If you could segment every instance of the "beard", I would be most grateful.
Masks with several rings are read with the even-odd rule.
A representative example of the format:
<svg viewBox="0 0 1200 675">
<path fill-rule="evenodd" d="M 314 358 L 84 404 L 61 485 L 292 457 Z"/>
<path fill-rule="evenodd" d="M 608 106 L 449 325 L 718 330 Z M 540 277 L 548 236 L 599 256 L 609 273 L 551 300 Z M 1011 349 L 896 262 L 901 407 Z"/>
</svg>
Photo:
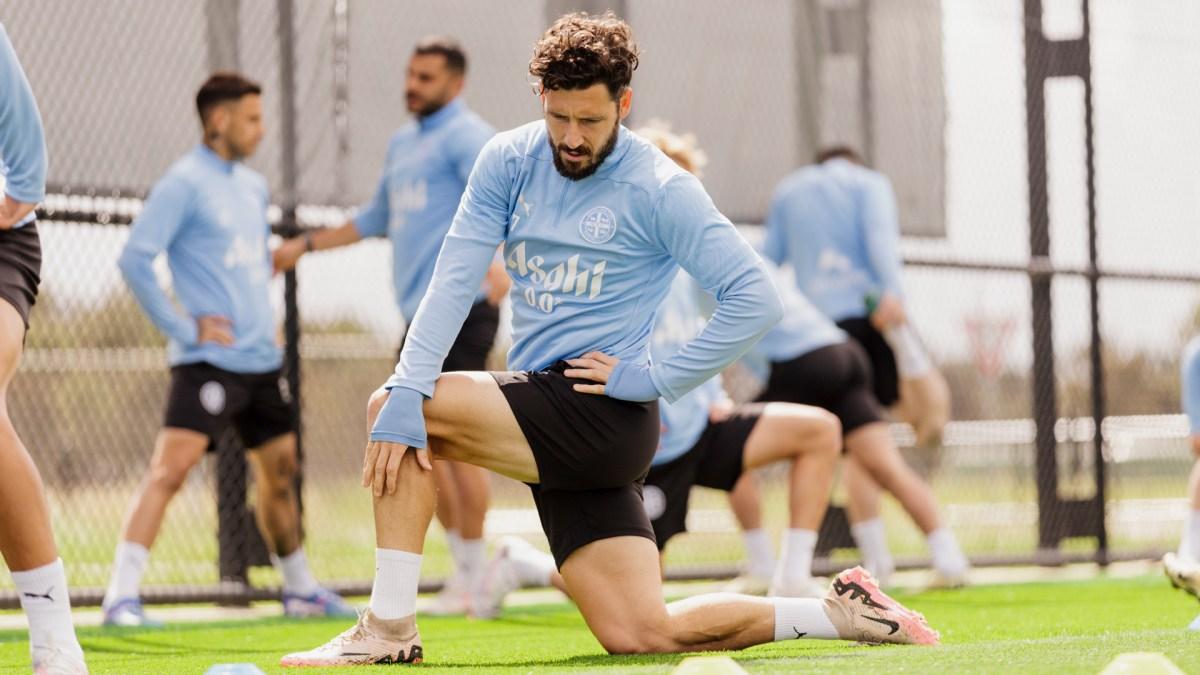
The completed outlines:
<svg viewBox="0 0 1200 675">
<path fill-rule="evenodd" d="M 437 99 L 433 100 L 426 100 L 416 96 L 406 94 L 406 105 L 411 113 L 419 118 L 425 118 L 434 114 L 443 108 L 447 102 L 446 100 Z"/>
<path fill-rule="evenodd" d="M 547 135 L 547 141 L 551 146 L 553 159 L 555 167 L 562 176 L 571 180 L 577 181 L 588 177 L 595 173 L 615 148 L 618 137 L 620 122 L 619 119 L 614 125 L 610 138 L 600 150 L 590 156 L 591 161 L 582 166 L 569 164 L 563 157 L 563 153 L 567 148 L 562 145 L 555 145 L 552 139 Z"/>
</svg>

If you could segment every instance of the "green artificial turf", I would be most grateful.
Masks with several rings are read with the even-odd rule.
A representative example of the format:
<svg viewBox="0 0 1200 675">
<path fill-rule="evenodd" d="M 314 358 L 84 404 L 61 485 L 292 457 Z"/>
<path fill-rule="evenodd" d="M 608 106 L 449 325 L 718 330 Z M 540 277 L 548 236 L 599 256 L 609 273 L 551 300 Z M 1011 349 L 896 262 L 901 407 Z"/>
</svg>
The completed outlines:
<svg viewBox="0 0 1200 675">
<path fill-rule="evenodd" d="M 925 613 L 931 624 L 942 632 L 943 646 L 932 648 L 897 646 L 861 646 L 848 643 L 804 640 L 764 645 L 732 655 L 750 673 L 818 672 L 839 673 L 1098 673 L 1117 653 L 1139 651 L 1163 652 L 1186 672 L 1200 672 L 1200 635 L 1185 630 L 1200 609 L 1195 600 L 1171 588 L 1160 575 L 1137 578 L 988 586 L 961 590 L 894 594 L 897 599 Z M 510 608 L 499 621 L 485 622 L 451 618 L 421 618 L 420 624 L 427 660 L 419 670 L 467 673 L 587 672 L 668 673 L 683 657 L 679 655 L 614 657 L 605 655 L 570 604 Z M 282 653 L 312 648 L 346 627 L 346 621 L 296 621 L 280 620 L 181 625 L 159 630 L 80 630 L 92 673 L 203 673 L 210 665 L 223 662 L 252 662 L 270 674 L 283 671 L 276 665 Z M 0 633 L 0 672 L 20 672 L 28 667 L 27 643 L 22 632 Z M 319 672 L 361 672 L 373 669 L 347 668 Z"/>
</svg>

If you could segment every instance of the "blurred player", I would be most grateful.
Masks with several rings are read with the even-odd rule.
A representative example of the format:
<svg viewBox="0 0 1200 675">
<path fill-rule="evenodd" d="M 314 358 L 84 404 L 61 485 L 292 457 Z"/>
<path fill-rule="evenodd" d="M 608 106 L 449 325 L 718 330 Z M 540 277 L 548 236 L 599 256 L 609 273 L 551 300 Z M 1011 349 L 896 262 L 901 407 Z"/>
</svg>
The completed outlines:
<svg viewBox="0 0 1200 675">
<path fill-rule="evenodd" d="M 895 197 L 887 177 L 864 166 L 858 154 L 848 147 L 831 147 L 819 153 L 816 164 L 799 170 L 785 178 L 777 188 L 768 213 L 764 256 L 778 264 L 791 266 L 799 290 L 863 348 L 869 360 L 871 385 L 878 403 L 891 410 L 897 419 L 911 423 L 930 466 L 935 465 L 942 430 L 949 416 L 949 394 L 944 380 L 935 369 L 907 321 L 901 278 L 900 236 Z M 894 567 L 879 512 L 880 487 L 854 459 L 845 463 L 843 475 L 855 540 L 877 577 L 885 580 Z M 938 577 L 934 582 L 956 585 L 961 579 Z"/>
<path fill-rule="evenodd" d="M 4 192 L 0 210 L 0 514 L 0 550 L 13 577 L 27 620 L 34 673 L 87 673 L 82 651 L 74 631 L 64 565 L 57 552 L 41 477 L 16 431 L 7 412 L 7 392 L 22 355 L 29 312 L 37 297 L 42 252 L 33 209 L 45 196 L 47 155 L 41 118 L 29 84 L 5 30 L 0 23 L 0 183 Z"/>
<path fill-rule="evenodd" d="M 951 530 L 941 527 L 932 492 L 903 460 L 887 432 L 880 408 L 870 390 L 869 377 L 862 350 L 796 290 L 795 282 L 770 263 L 766 264 L 784 303 L 784 318 L 754 346 L 745 361 L 747 365 L 770 364 L 769 383 L 759 402 L 787 401 L 829 409 L 840 421 L 848 455 L 845 466 L 861 473 L 867 489 L 878 493 L 878 483 L 888 486 L 927 535 L 939 584 L 961 585 L 969 566 Z M 780 573 L 789 568 L 787 561 L 802 546 L 810 562 L 817 532 L 800 532 L 790 529 L 783 538 L 783 558 L 777 566 L 768 536 L 762 528 L 761 503 L 754 475 L 747 472 L 730 494 L 731 503 L 741 525 L 749 562 L 747 573 L 734 580 L 726 590 L 756 594 L 799 595 L 812 583 L 789 583 Z M 707 160 L 690 135 L 676 136 L 659 122 L 639 131 L 682 167 L 696 175 Z M 890 573 L 892 565 L 885 543 L 883 550 L 864 550 L 867 567 L 877 579 Z M 874 538 L 862 537 L 861 519 L 851 516 L 854 532 L 870 545 Z M 656 472 L 652 471 L 647 483 L 652 483 Z"/>
<path fill-rule="evenodd" d="M 350 220 L 336 229 L 319 231 L 286 242 L 274 252 L 275 269 L 290 270 L 306 251 L 330 249 L 354 243 L 366 237 L 387 237 L 392 245 L 395 293 L 405 322 L 411 323 L 432 277 L 437 255 L 451 223 L 477 155 L 495 130 L 467 107 L 461 96 L 468 62 L 462 47 L 452 38 L 433 36 L 419 40 L 409 61 L 406 83 L 407 108 L 417 119 L 396 132 L 389 144 L 384 171 L 372 200 Z M 468 591 L 476 585 L 487 561 L 483 531 L 489 492 L 489 471 L 463 462 L 441 461 L 434 470 L 439 492 L 437 515 L 446 532 L 456 568 L 430 612 L 436 614 L 464 613 L 467 609 Z M 442 366 L 443 371 L 482 371 L 494 341 L 499 321 L 499 303 L 511 285 L 501 263 L 495 263 L 492 268 Z"/>
<path fill-rule="evenodd" d="M 658 555 L 640 489 L 659 441 L 658 397 L 676 401 L 736 359 L 780 317 L 780 302 L 756 254 L 714 206 L 696 179 L 620 124 L 630 111 L 637 53 L 628 24 L 609 15 L 568 15 L 555 22 L 537 42 L 531 64 L 545 119 L 499 134 L 488 143 L 475 166 L 393 378 L 373 396 L 368 408 L 373 430 L 364 458 L 363 477 L 375 496 L 376 574 L 370 607 L 355 626 L 312 651 L 285 656 L 281 664 L 321 666 L 419 661 L 424 657 L 414 611 L 423 544 L 435 499 L 429 453 L 481 465 L 528 484 L 566 587 L 601 646 L 614 653 L 735 649 L 765 642 L 802 637 L 933 643 L 938 639 L 921 617 L 884 596 L 862 569 L 842 573 L 826 600 L 707 595 L 664 605 Z M 515 286 L 511 365 L 520 372 L 437 374 L 499 244 Z M 647 354 L 654 313 L 681 265 L 720 301 L 706 328 L 672 357 L 650 365 Z"/>
<path fill-rule="evenodd" d="M 1172 584 L 1200 599 L 1200 336 L 1191 339 L 1184 351 L 1181 366 L 1182 396 L 1184 411 L 1189 423 L 1191 447 L 1195 458 L 1189 480 L 1190 509 L 1177 552 L 1165 554 L 1163 561 L 1165 571 Z"/>
<path fill-rule="evenodd" d="M 204 141 L 174 164 L 152 190 L 119 259 L 120 271 L 146 314 L 167 337 L 171 380 L 164 422 L 147 473 L 130 502 L 103 605 L 106 625 L 156 625 L 145 614 L 139 595 L 139 584 L 167 507 L 191 471 L 231 426 L 237 430 L 252 460 L 258 492 L 256 512 L 262 534 L 283 577 L 283 606 L 287 616 L 354 615 L 354 610 L 314 579 L 304 553 L 295 479 L 298 470 L 294 413 L 281 368 L 282 356 L 274 337 L 274 317 L 269 298 L 271 262 L 267 247 L 269 198 L 265 178 L 240 163 L 254 152 L 263 136 L 261 87 L 234 73 L 215 73 L 200 88 L 196 100 Z M 156 280 L 153 262 L 165 252 L 182 314 Z"/>
</svg>

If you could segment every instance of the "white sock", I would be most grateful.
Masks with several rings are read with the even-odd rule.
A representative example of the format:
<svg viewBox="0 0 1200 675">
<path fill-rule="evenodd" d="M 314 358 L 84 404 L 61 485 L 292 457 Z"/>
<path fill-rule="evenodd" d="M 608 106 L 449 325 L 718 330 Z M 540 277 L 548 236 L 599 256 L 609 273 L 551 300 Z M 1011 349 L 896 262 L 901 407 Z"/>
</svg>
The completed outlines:
<svg viewBox="0 0 1200 675">
<path fill-rule="evenodd" d="M 773 597 L 769 599 L 775 607 L 775 641 L 791 640 L 800 638 L 815 639 L 841 639 L 825 611 L 823 600 L 812 598 L 795 598 Z"/>
<path fill-rule="evenodd" d="M 487 563 L 485 539 L 478 539 L 461 539 L 459 546 L 459 570 L 471 585 L 482 574 Z"/>
<path fill-rule="evenodd" d="M 314 594 L 321 588 L 311 571 L 302 545 L 286 556 L 282 557 L 272 554 L 271 557 L 272 561 L 283 576 L 283 590 L 287 593 L 306 597 Z"/>
<path fill-rule="evenodd" d="M 459 573 L 461 568 L 462 552 L 462 541 L 458 529 L 450 529 L 446 531 L 446 539 L 448 548 L 453 562 L 451 574 L 455 575 Z"/>
<path fill-rule="evenodd" d="M 776 563 L 770 539 L 766 532 L 761 527 L 743 531 L 743 539 L 747 557 L 747 569 L 750 574 L 757 577 L 769 579 L 773 573 Z"/>
<path fill-rule="evenodd" d="M 942 527 L 928 534 L 927 540 L 932 556 L 935 570 L 944 575 L 953 577 L 965 574 L 969 567 L 969 563 L 960 548 L 953 532 L 947 527 Z"/>
<path fill-rule="evenodd" d="M 523 547 L 511 549 L 510 559 L 522 587 L 541 587 L 550 586 L 552 575 L 557 569 L 553 556 L 531 546 Z"/>
<path fill-rule="evenodd" d="M 20 602 L 28 618 L 31 653 L 43 649 L 58 649 L 82 658 L 82 650 L 76 637 L 72 621 L 70 603 L 64 565 L 60 558 L 51 563 L 28 571 L 13 571 L 12 577 L 20 596 Z"/>
<path fill-rule="evenodd" d="M 1180 557 L 1193 562 L 1200 562 L 1200 511 L 1195 510 L 1191 510 L 1185 524 L 1178 551 Z"/>
<path fill-rule="evenodd" d="M 854 524 L 850 527 L 852 536 L 863 558 L 864 567 L 878 580 L 884 580 L 894 572 L 894 562 L 887 543 L 884 523 L 881 518 L 877 517 Z"/>
<path fill-rule="evenodd" d="M 422 556 L 418 554 L 397 550 L 376 548 L 376 574 L 370 601 L 370 610 L 376 617 L 386 620 L 393 620 L 415 615 L 416 601 Z"/>
<path fill-rule="evenodd" d="M 818 535 L 816 531 L 803 529 L 789 529 L 785 531 L 782 541 L 780 557 L 776 571 L 776 578 L 786 583 L 790 581 L 801 581 L 811 577 L 811 566 Z"/>
<path fill-rule="evenodd" d="M 141 544 L 123 541 L 118 543 L 115 554 L 113 568 L 109 585 L 102 603 L 104 607 L 110 607 L 120 600 L 135 598 L 139 597 L 140 582 L 148 564 L 149 550 Z"/>
</svg>

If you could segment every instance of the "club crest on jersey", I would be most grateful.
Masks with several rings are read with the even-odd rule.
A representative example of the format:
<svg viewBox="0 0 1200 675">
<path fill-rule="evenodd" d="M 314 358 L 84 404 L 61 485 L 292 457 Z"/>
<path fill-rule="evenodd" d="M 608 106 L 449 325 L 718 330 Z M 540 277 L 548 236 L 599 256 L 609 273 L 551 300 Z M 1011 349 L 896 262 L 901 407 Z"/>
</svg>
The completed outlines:
<svg viewBox="0 0 1200 675">
<path fill-rule="evenodd" d="M 226 400 L 226 393 L 222 384 L 216 381 L 208 381 L 200 388 L 199 393 L 200 402 L 205 411 L 214 416 L 221 414 L 225 408 Z"/>
<path fill-rule="evenodd" d="M 586 241 L 595 244 L 604 244 L 611 240 L 615 234 L 617 227 L 616 217 L 612 210 L 604 206 L 596 206 L 587 211 L 581 219 L 579 228 L 580 234 Z"/>
<path fill-rule="evenodd" d="M 653 521 L 664 515 L 667 507 L 667 499 L 663 490 L 657 486 L 651 485 L 645 485 L 643 489 L 643 505 L 648 518 Z"/>
</svg>

